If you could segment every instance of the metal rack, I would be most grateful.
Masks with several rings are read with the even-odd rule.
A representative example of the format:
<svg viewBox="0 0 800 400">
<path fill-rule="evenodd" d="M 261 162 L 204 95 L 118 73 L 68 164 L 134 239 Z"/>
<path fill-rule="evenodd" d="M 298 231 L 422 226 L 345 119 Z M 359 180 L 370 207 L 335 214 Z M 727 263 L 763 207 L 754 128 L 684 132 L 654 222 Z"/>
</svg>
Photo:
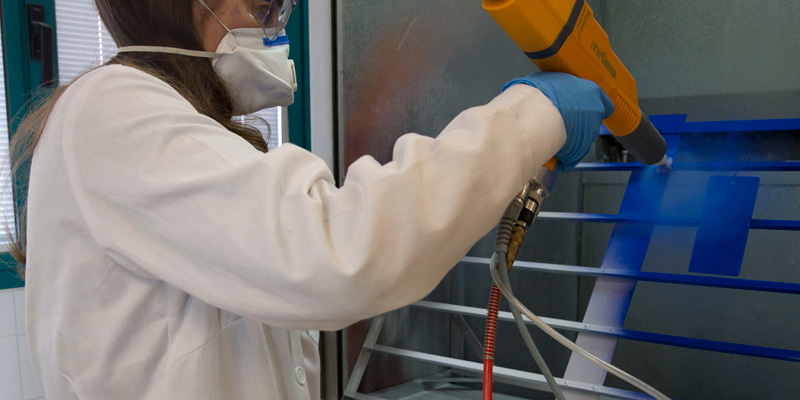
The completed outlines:
<svg viewBox="0 0 800 400">
<path fill-rule="evenodd" d="M 638 281 L 800 295 L 800 284 L 736 278 L 738 271 L 723 271 L 716 274 L 679 274 L 641 271 L 656 226 L 698 226 L 703 219 L 660 215 L 659 211 L 669 175 L 652 173 L 652 169 L 637 163 L 583 163 L 575 171 L 632 171 L 618 215 L 543 211 L 538 219 L 615 224 L 601 268 L 518 261 L 514 270 L 577 275 L 598 278 L 583 322 L 543 318 L 558 330 L 578 332 L 577 343 L 610 362 L 618 339 L 623 339 L 718 352 L 796 362 L 800 362 L 800 351 L 664 334 L 622 328 Z M 706 122 L 686 122 L 686 115 L 651 116 L 652 121 L 667 139 L 669 146 L 668 154 L 676 158 L 675 171 L 771 171 L 800 172 L 800 161 L 772 161 L 758 162 L 727 160 L 680 163 L 681 151 L 678 146 L 683 135 L 713 133 L 780 132 L 797 133 L 800 129 L 800 119 Z M 357 389 L 372 354 L 383 354 L 446 367 L 462 375 L 480 375 L 483 367 L 478 363 L 382 345 L 377 342 L 386 316 L 381 316 L 374 319 L 345 391 L 345 398 L 360 399 L 379 399 L 374 395 L 359 394 Z M 603 386 L 606 374 L 573 354 L 564 378 L 558 380 L 559 385 L 568 390 L 570 399 L 595 398 L 599 395 L 617 399 L 645 399 L 650 397 L 644 394 Z M 743 241 L 739 240 L 741 248 L 731 253 L 743 254 L 748 230 L 800 231 L 800 220 L 755 219 L 748 217 L 737 222 L 745 225 Z M 548 392 L 544 377 L 538 374 L 495 367 L 495 381 Z M 421 301 L 409 307 L 450 314 L 458 321 L 462 318 L 485 318 L 486 309 L 437 302 Z M 467 267 L 488 267 L 488 258 L 466 257 L 460 263 Z M 479 341 L 464 323 L 459 325 L 473 350 L 478 351 Z M 513 321 L 511 314 L 506 312 L 500 315 L 500 321 Z M 697 263 L 702 270 L 708 259 L 699 259 Z M 748 206 L 752 217 L 753 204 L 742 204 L 744 211 Z M 750 199 L 755 202 L 755 192 Z"/>
</svg>

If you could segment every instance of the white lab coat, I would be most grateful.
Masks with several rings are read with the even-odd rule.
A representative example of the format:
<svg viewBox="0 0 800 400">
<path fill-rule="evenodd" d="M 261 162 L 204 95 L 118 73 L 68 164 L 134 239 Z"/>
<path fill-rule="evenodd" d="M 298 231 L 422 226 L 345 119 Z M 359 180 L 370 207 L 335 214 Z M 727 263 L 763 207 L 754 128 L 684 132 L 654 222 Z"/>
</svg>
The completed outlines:
<svg viewBox="0 0 800 400">
<path fill-rule="evenodd" d="M 338 189 L 324 161 L 289 143 L 265 155 L 196 110 L 170 86 L 141 71 L 123 66 L 106 66 L 86 75 L 69 88 L 54 108 L 32 161 L 28 214 L 27 327 L 33 365 L 48 400 L 166 399 L 173 400 L 234 399 L 318 399 L 320 366 L 316 339 L 305 330 L 339 330 L 351 323 L 410 304 L 429 293 L 475 242 L 495 225 L 508 203 L 535 170 L 556 152 L 566 138 L 559 111 L 536 89 L 522 85 L 513 87 L 487 105 L 462 112 L 436 139 L 411 133 L 397 140 L 392 161 L 384 166 L 367 156 L 353 163 L 342 187 Z"/>
</svg>

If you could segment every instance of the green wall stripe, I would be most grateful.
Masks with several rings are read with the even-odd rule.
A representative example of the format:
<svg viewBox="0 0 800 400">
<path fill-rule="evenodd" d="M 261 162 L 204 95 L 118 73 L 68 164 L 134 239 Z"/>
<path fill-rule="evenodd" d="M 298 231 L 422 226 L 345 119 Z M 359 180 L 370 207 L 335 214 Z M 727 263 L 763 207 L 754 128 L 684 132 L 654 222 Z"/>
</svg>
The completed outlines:
<svg viewBox="0 0 800 400">
<path fill-rule="evenodd" d="M 305 1 L 299 1 L 297 9 L 293 13 L 286 30 L 291 42 L 290 57 L 294 60 L 296 71 L 298 75 L 298 90 L 295 94 L 295 103 L 288 107 L 289 142 L 309 150 L 311 145 L 309 102 L 310 95 L 309 84 L 309 66 L 308 9 Z"/>
<path fill-rule="evenodd" d="M 26 3 L 37 3 L 45 5 L 46 21 L 49 25 L 56 27 L 54 0 L 28 0 L 24 2 L 18 1 L 2 1 L 3 58 L 5 70 L 5 75 L 9 136 L 12 137 L 24 115 L 28 112 L 29 104 L 35 97 L 46 94 L 38 89 L 41 79 L 41 62 L 30 60 Z M 0 258 L 0 290 L 11 288 L 22 287 L 24 283 L 15 272 L 19 264 L 7 253 L 1 253 Z M 23 167 L 20 172 L 14 178 L 14 195 L 18 213 L 26 197 L 28 181 L 27 168 Z M 0 228 L 0 234 L 5 235 L 4 230 Z M 57 64 L 55 74 L 57 78 Z"/>
</svg>

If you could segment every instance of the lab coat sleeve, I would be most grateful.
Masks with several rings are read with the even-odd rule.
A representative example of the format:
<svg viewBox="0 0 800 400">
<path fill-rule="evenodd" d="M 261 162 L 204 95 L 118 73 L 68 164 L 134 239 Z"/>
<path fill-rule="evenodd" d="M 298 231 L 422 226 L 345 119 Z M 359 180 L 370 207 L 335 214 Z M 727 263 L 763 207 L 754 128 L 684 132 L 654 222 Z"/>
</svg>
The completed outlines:
<svg viewBox="0 0 800 400">
<path fill-rule="evenodd" d="M 556 108 L 536 89 L 523 85 L 514 86 L 488 104 L 462 112 L 435 138 L 410 133 L 397 140 L 391 162 L 383 165 L 366 156 L 351 165 L 342 188 L 337 188 L 324 161 L 289 143 L 265 155 L 206 116 L 201 115 L 172 88 L 145 73 L 122 66 L 105 67 L 81 79 L 65 95 L 48 123 L 57 123 L 69 175 L 80 208 L 93 236 L 112 260 L 142 279 L 160 279 L 216 307 L 282 328 L 334 330 L 360 320 L 410 304 L 428 294 L 478 239 L 493 228 L 513 195 L 518 192 L 535 170 L 556 153 L 565 140 L 564 125 Z"/>
</svg>

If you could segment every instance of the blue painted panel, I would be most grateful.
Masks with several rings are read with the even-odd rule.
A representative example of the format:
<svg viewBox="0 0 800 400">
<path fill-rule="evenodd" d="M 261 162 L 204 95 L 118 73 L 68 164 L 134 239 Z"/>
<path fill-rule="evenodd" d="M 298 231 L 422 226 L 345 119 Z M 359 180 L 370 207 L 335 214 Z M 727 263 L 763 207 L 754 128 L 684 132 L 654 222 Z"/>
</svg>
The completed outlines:
<svg viewBox="0 0 800 400">
<path fill-rule="evenodd" d="M 598 277 L 612 277 L 662 283 L 744 290 L 793 294 L 800 294 L 800 284 L 780 282 L 742 279 L 701 275 L 632 271 L 625 271 L 578 266 L 517 261 L 514 265 L 515 270 L 548 272 L 548 273 L 576 275 Z M 481 263 L 482 266 L 488 263 L 488 258 L 485 263 Z"/>
<path fill-rule="evenodd" d="M 631 272 L 640 271 L 650 243 L 654 225 L 637 223 L 618 223 L 614 228 L 602 264 L 602 269 L 614 269 Z M 654 219 L 658 214 L 670 174 L 659 173 L 657 168 L 653 167 L 635 171 L 631 174 L 619 212 L 623 215 L 629 215 L 648 220 Z M 625 292 L 618 293 L 610 299 L 601 294 L 597 299 L 594 293 L 583 321 L 589 323 L 599 323 L 622 327 L 635 287 L 635 283 L 625 288 Z M 673 157 L 680 138 L 677 134 L 664 136 L 668 145 L 667 154 Z M 609 314 L 599 310 L 610 305 L 603 302 L 612 302 L 610 306 L 620 311 Z"/>
<path fill-rule="evenodd" d="M 800 221 L 794 220 L 779 220 L 757 219 L 753 219 L 751 222 L 751 229 L 779 230 L 796 231 L 800 231 Z"/>
<path fill-rule="evenodd" d="M 639 271 L 648 249 L 653 228 L 653 224 L 627 224 L 623 223 L 615 226 L 603 263 L 603 268 L 610 268 Z M 644 169 L 646 170 L 635 171 L 631 176 L 620 209 L 620 214 L 636 216 L 642 219 L 655 220 L 659 210 L 668 178 L 668 174 L 660 174 L 654 169 Z"/>
<path fill-rule="evenodd" d="M 756 199 L 760 178 L 756 177 L 736 177 L 716 176 L 709 179 L 689 268 L 690 272 L 720 275 L 739 276 Z"/>
<path fill-rule="evenodd" d="M 677 216 L 666 218 L 649 219 L 633 215 L 606 214 L 586 213 L 556 212 L 547 212 L 543 211 L 537 216 L 537 220 L 551 220 L 577 222 L 602 223 L 634 223 L 655 224 L 665 226 L 697 226 L 699 221 L 695 218 Z M 793 220 L 752 219 L 750 222 L 750 229 L 771 230 L 800 231 L 800 221 Z"/>
<path fill-rule="evenodd" d="M 732 354 L 796 362 L 800 362 L 800 351 L 749 345 L 693 338 L 624 329 L 620 329 L 610 333 L 602 332 L 597 332 L 613 335 L 622 338 L 639 341 L 674 346 Z"/>
<path fill-rule="evenodd" d="M 673 170 L 678 171 L 774 171 L 795 172 L 800 171 L 800 162 L 794 161 L 789 161 L 785 162 L 676 162 L 673 166 Z M 656 167 L 651 166 L 647 166 L 637 162 L 632 163 L 580 163 L 571 171 L 593 171 L 597 172 L 601 171 L 605 172 L 614 171 L 633 171 Z"/>
<path fill-rule="evenodd" d="M 670 115 L 652 116 L 651 120 L 662 134 L 669 133 L 699 133 L 722 132 L 746 132 L 769 131 L 787 131 L 800 130 L 800 119 L 779 119 L 757 120 L 714 121 L 686 122 L 686 114 L 679 114 L 677 115 Z"/>
</svg>

